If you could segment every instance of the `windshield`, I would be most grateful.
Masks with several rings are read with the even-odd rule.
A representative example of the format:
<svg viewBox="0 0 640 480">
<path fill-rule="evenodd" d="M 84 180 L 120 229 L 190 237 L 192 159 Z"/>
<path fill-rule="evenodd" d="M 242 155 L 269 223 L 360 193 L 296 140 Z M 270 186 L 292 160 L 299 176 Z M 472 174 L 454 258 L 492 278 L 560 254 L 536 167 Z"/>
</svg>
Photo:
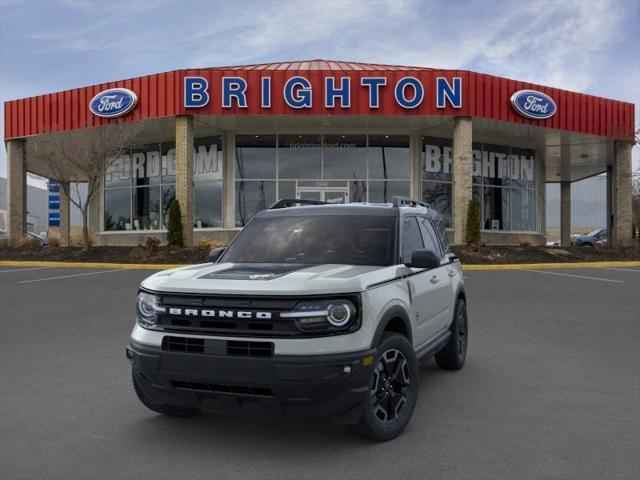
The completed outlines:
<svg viewBox="0 0 640 480">
<path fill-rule="evenodd" d="M 222 262 L 245 263 L 344 264 L 359 265 L 392 265 L 394 261 L 394 245 L 396 217 L 389 216 L 337 215 L 259 217 L 250 222 L 234 241 L 221 259 Z"/>
<path fill-rule="evenodd" d="M 596 236 L 603 230 L 599 229 L 596 229 L 598 230 L 595 230 L 587 234 L 587 236 Z"/>
</svg>

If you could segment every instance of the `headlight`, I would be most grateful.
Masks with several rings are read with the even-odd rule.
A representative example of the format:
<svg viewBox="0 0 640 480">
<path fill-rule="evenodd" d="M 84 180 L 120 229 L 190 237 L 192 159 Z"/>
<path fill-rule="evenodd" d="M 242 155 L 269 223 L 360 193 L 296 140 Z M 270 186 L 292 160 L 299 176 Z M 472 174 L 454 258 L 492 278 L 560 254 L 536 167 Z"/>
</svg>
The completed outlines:
<svg viewBox="0 0 640 480">
<path fill-rule="evenodd" d="M 139 292 L 137 299 L 137 319 L 140 325 L 146 327 L 150 327 L 156 324 L 158 319 L 157 314 L 165 312 L 165 308 L 160 305 L 159 298 L 152 294 L 144 292 Z"/>
<path fill-rule="evenodd" d="M 355 305 L 352 301 L 345 299 L 326 299 L 328 300 L 308 301 L 301 302 L 291 311 L 282 313 L 280 318 L 291 318 L 295 320 L 296 327 L 301 331 L 307 333 L 330 333 L 345 330 L 353 326 L 357 319 L 357 313 Z"/>
</svg>

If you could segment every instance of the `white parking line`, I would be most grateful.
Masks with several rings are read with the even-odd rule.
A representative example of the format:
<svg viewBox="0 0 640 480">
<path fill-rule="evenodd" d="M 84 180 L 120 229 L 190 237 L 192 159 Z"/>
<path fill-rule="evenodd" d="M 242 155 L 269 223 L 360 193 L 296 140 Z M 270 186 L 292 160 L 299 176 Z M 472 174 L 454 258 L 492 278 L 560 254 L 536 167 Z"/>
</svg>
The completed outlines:
<svg viewBox="0 0 640 480">
<path fill-rule="evenodd" d="M 109 273 L 113 272 L 124 271 L 119 269 L 111 269 L 109 270 L 105 270 L 101 271 L 84 273 L 69 275 L 62 276 L 48 277 L 37 279 L 27 280 L 16 282 L 20 284 L 37 282 L 51 280 L 63 279 L 68 278 L 83 276 L 90 275 L 94 275 L 104 273 Z"/>
<path fill-rule="evenodd" d="M 0 273 L 8 273 L 15 272 L 28 271 L 46 269 L 56 268 L 54 267 L 34 267 L 30 268 L 24 268 L 8 270 L 0 270 Z"/>
<path fill-rule="evenodd" d="M 601 281 L 615 283 L 624 283 L 624 281 L 618 280 L 607 279 L 603 278 L 587 276 L 570 274 L 561 273 L 538 270 L 527 270 L 525 271 L 545 274 L 571 277 L 584 279 Z"/>
<path fill-rule="evenodd" d="M 613 267 L 600 267 L 600 269 L 610 270 L 623 271 L 629 272 L 640 273 L 640 268 L 636 269 L 619 268 Z"/>
</svg>

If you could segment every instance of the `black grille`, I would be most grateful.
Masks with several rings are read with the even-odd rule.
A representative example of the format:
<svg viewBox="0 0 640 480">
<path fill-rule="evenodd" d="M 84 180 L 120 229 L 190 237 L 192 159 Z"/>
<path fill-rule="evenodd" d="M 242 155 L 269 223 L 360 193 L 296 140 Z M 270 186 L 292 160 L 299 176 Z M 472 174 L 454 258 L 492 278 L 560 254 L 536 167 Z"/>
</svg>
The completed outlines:
<svg viewBox="0 0 640 480">
<path fill-rule="evenodd" d="M 251 357 L 258 357 L 269 358 L 273 356 L 274 350 L 274 344 L 271 342 L 247 341 L 230 341 L 218 339 L 206 339 L 185 337 L 165 336 L 162 343 L 162 349 L 166 351 L 193 353 L 199 353 L 215 355 L 225 355 Z"/>
<path fill-rule="evenodd" d="M 163 350 L 184 352 L 197 353 L 204 353 L 205 349 L 205 340 L 196 338 L 178 337 L 168 336 L 164 337 L 162 346 Z"/>
<path fill-rule="evenodd" d="M 216 384 L 212 384 L 174 380 L 173 380 L 171 382 L 174 388 L 179 389 L 205 392 L 222 393 L 237 395 L 271 397 L 275 397 L 271 389 L 266 387 L 257 387 L 237 386 Z"/>
<path fill-rule="evenodd" d="M 262 357 L 273 357 L 274 344 L 270 342 L 235 341 L 227 341 L 227 354 L 237 356 Z"/>
</svg>

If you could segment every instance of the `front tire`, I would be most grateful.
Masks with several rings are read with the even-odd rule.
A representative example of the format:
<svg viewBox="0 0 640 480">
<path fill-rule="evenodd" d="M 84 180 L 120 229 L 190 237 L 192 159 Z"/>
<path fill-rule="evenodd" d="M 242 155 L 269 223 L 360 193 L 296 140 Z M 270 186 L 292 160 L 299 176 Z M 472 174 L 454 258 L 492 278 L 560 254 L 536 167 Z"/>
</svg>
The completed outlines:
<svg viewBox="0 0 640 480">
<path fill-rule="evenodd" d="M 394 333 L 388 333 L 383 336 L 376 355 L 369 394 L 364 402 L 362 414 L 359 423 L 352 428 L 359 435 L 374 441 L 388 441 L 398 436 L 403 432 L 410 420 L 417 401 L 419 389 L 419 374 L 418 363 L 412 345 L 404 336 Z"/>
<path fill-rule="evenodd" d="M 456 303 L 454 318 L 450 328 L 451 334 L 448 342 L 442 350 L 435 355 L 436 364 L 442 369 L 449 370 L 459 370 L 463 368 L 466 358 L 468 343 L 468 322 L 466 306 L 466 302 L 460 297 Z"/>
<path fill-rule="evenodd" d="M 135 375 L 132 371 L 132 379 L 134 390 L 139 399 L 144 406 L 153 411 L 167 416 L 184 418 L 185 417 L 189 417 L 199 413 L 200 409 L 198 408 L 181 407 L 167 404 L 157 405 L 149 402 L 149 400 L 145 397 L 144 393 L 139 385 Z"/>
</svg>

